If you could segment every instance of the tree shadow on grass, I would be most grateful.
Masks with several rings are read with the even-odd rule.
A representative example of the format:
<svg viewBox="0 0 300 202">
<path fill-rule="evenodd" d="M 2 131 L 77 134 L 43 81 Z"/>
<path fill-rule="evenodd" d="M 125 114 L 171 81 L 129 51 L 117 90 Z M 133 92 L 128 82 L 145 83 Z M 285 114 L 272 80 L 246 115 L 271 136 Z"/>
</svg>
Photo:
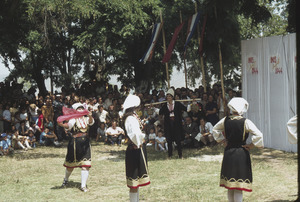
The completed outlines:
<svg viewBox="0 0 300 202">
<path fill-rule="evenodd" d="M 264 161 L 283 160 L 297 160 L 297 154 L 269 148 L 255 148 L 250 150 L 250 154 L 252 159 L 259 161 Z M 100 143 L 99 145 L 97 142 L 95 147 L 99 149 L 94 149 L 94 153 L 99 155 L 101 160 L 107 160 L 117 162 L 125 160 L 126 145 L 122 145 L 122 147 L 111 146 Z M 209 155 L 214 156 L 219 155 L 223 155 L 224 151 L 224 146 L 218 144 L 212 147 L 211 147 L 191 148 L 183 148 L 183 157 L 186 158 L 197 157 L 205 155 Z M 169 157 L 167 152 L 159 152 L 155 150 L 153 146 L 151 147 L 146 147 L 147 151 L 147 157 L 148 161 L 158 161 L 165 160 Z M 173 150 L 173 155 L 172 159 L 178 158 L 178 154 L 176 149 Z"/>
<path fill-rule="evenodd" d="M 79 182 L 69 181 L 67 185 L 68 186 L 62 187 L 60 186 L 62 185 L 58 186 L 51 187 L 51 189 L 55 190 L 60 189 L 76 188 L 80 189 L 79 188 L 81 187 L 81 183 Z"/>
<path fill-rule="evenodd" d="M 123 148 L 116 147 L 112 147 L 108 150 L 103 151 L 101 150 L 97 150 L 93 152 L 101 157 L 99 158 L 97 159 L 99 160 L 106 160 L 116 162 L 124 161 L 125 157 L 125 152 Z"/>
<path fill-rule="evenodd" d="M 106 146 L 105 150 L 95 150 L 94 148 L 94 154 L 101 156 L 97 159 L 100 160 L 107 160 L 115 162 L 123 161 L 125 160 L 125 156 L 126 148 L 125 149 L 123 145 L 121 148 L 112 146 Z M 183 151 L 183 156 L 184 158 L 197 157 L 203 155 L 219 155 L 223 153 L 224 148 L 221 146 L 216 146 L 212 147 L 204 147 L 200 149 L 194 148 L 184 148 Z M 148 147 L 150 146 L 146 147 L 147 153 L 147 160 L 150 161 L 159 161 L 166 160 L 168 157 L 168 152 L 156 151 L 154 147 Z M 172 159 L 174 159 L 178 158 L 178 154 L 176 149 L 173 150 L 173 155 Z"/>
<path fill-rule="evenodd" d="M 50 153 L 36 152 L 32 150 L 31 151 L 15 153 L 14 155 L 10 155 L 9 157 L 18 160 L 28 160 L 32 159 L 47 158 L 65 158 L 65 154 Z"/>
<path fill-rule="evenodd" d="M 261 149 L 259 148 L 255 148 L 250 151 L 252 158 L 258 161 L 268 161 L 266 162 L 277 160 L 285 160 L 283 161 L 290 160 L 297 160 L 298 158 L 297 154 L 289 152 L 278 150 L 269 148 L 265 148 Z"/>
</svg>

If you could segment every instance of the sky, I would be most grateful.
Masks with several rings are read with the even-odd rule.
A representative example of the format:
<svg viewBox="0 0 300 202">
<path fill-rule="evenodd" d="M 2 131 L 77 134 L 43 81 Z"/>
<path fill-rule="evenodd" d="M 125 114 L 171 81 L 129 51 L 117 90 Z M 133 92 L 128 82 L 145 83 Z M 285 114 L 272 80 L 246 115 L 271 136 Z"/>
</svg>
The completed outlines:
<svg viewBox="0 0 300 202">
<path fill-rule="evenodd" d="M 4 81 L 5 77 L 9 75 L 9 71 L 8 70 L 1 61 L 0 66 L 0 82 Z"/>
<path fill-rule="evenodd" d="M 175 86 L 173 87 L 177 88 L 185 87 L 185 79 L 183 70 L 181 71 L 177 71 L 174 67 L 173 72 L 170 76 L 170 86 Z M 9 71 L 8 70 L 1 61 L 0 64 L 0 82 L 3 82 L 5 78 L 5 77 L 9 75 Z M 117 82 L 117 76 L 113 75 L 111 78 L 110 83 L 113 85 L 118 85 L 119 89 L 121 87 L 121 83 Z M 47 90 L 51 91 L 50 90 L 50 81 L 49 79 L 45 81 L 45 82 Z M 196 87 L 200 85 L 200 81 L 198 81 Z M 192 87 L 191 89 L 193 89 Z"/>
</svg>

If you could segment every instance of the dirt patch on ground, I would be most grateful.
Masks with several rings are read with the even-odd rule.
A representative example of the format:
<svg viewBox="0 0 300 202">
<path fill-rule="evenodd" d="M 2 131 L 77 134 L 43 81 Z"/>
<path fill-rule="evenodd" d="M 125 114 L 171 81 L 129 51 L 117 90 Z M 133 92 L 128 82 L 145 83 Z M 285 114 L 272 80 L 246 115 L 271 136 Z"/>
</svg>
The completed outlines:
<svg viewBox="0 0 300 202">
<path fill-rule="evenodd" d="M 223 156 L 224 155 L 200 155 L 202 156 L 192 157 L 190 158 L 198 161 L 207 161 L 205 162 L 211 161 L 215 161 L 222 162 Z"/>
<path fill-rule="evenodd" d="M 117 159 L 120 157 L 116 156 L 111 155 L 107 156 L 102 156 L 96 159 L 101 161 L 104 160 L 108 160 Z"/>
</svg>

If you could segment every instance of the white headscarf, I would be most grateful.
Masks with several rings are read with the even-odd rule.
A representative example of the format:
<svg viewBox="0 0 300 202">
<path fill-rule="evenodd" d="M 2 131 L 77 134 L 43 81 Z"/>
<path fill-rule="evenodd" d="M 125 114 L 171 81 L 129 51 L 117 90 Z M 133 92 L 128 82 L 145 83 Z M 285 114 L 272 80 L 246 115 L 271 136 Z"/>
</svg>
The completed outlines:
<svg viewBox="0 0 300 202">
<path fill-rule="evenodd" d="M 239 115 L 243 115 L 248 110 L 249 104 L 244 98 L 239 97 L 236 97 L 232 98 L 228 104 L 228 106 L 233 112 L 237 112 Z"/>
<path fill-rule="evenodd" d="M 72 107 L 73 109 L 78 110 L 76 109 L 80 107 L 84 108 L 83 104 L 78 102 L 78 103 L 73 104 Z"/>
<path fill-rule="evenodd" d="M 123 104 L 123 113 L 125 113 L 126 109 L 133 107 L 137 107 L 139 106 L 141 101 L 139 97 L 135 95 L 129 94 L 125 100 Z"/>
</svg>

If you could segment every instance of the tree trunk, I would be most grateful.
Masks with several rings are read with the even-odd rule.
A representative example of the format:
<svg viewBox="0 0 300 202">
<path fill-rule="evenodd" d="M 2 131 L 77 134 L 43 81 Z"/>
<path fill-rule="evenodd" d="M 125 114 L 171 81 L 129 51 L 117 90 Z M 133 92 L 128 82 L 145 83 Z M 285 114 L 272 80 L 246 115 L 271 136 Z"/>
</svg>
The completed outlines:
<svg viewBox="0 0 300 202">
<path fill-rule="evenodd" d="M 142 92 L 147 92 L 150 87 L 150 83 L 149 77 L 151 74 L 151 70 L 149 62 L 145 64 L 139 61 L 142 56 L 141 55 L 145 49 L 145 48 L 142 44 L 142 39 L 140 40 L 136 40 L 128 46 L 127 53 L 130 62 L 133 66 L 134 70 L 134 84 L 133 84 L 137 91 Z"/>
<path fill-rule="evenodd" d="M 34 54 L 32 53 L 31 52 L 31 56 L 33 68 L 32 76 L 33 74 L 33 79 L 36 81 L 38 89 L 39 89 L 39 94 L 43 96 L 44 98 L 47 93 L 47 90 L 45 85 L 44 78 L 41 72 L 41 65 L 38 58 L 35 58 Z"/>
</svg>

